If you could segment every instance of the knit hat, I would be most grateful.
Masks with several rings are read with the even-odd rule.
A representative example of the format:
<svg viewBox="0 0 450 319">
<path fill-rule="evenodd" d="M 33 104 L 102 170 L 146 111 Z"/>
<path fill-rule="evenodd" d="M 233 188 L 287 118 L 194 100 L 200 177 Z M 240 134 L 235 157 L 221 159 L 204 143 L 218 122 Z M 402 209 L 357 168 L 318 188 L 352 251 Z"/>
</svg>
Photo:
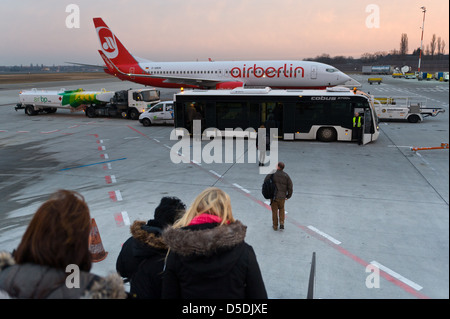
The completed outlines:
<svg viewBox="0 0 450 319">
<path fill-rule="evenodd" d="M 162 197 L 160 204 L 156 208 L 154 214 L 154 221 L 158 222 L 162 228 L 167 227 L 165 226 L 171 225 L 179 218 L 185 213 L 186 206 L 179 198 L 175 197 Z"/>
</svg>

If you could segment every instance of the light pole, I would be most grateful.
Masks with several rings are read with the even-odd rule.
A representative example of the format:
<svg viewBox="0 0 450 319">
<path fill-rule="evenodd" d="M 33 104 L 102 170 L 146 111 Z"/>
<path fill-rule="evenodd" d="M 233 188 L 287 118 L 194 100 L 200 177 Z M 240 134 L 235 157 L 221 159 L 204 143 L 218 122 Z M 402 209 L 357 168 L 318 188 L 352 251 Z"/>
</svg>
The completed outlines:
<svg viewBox="0 0 450 319">
<path fill-rule="evenodd" d="M 423 13 L 423 22 L 422 29 L 421 40 L 419 56 L 418 71 L 419 73 L 420 71 L 421 63 L 422 47 L 423 39 L 424 27 L 425 17 L 426 9 L 423 5 L 421 8 Z"/>
</svg>

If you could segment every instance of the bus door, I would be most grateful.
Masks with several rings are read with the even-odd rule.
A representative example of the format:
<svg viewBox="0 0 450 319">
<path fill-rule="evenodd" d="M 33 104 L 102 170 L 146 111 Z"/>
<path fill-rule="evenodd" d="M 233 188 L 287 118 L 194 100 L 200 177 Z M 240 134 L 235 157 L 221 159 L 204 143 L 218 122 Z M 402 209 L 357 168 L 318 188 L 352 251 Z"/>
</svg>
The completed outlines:
<svg viewBox="0 0 450 319">
<path fill-rule="evenodd" d="M 248 127 L 253 128 L 256 130 L 260 127 L 261 124 L 263 124 L 260 120 L 261 117 L 260 112 L 260 104 L 258 103 L 250 102 L 249 104 L 248 123 Z"/>
<path fill-rule="evenodd" d="M 362 141 L 363 145 L 367 144 L 367 143 L 371 142 L 372 138 L 372 132 L 371 134 L 372 128 L 372 122 L 371 109 L 369 108 L 364 108 L 364 117 L 362 131 L 363 132 Z"/>
<path fill-rule="evenodd" d="M 262 103 L 261 104 L 261 110 L 260 115 L 261 121 L 260 119 L 261 124 L 264 124 L 267 120 L 270 114 L 273 114 L 276 104 L 275 102 L 264 102 Z"/>
</svg>

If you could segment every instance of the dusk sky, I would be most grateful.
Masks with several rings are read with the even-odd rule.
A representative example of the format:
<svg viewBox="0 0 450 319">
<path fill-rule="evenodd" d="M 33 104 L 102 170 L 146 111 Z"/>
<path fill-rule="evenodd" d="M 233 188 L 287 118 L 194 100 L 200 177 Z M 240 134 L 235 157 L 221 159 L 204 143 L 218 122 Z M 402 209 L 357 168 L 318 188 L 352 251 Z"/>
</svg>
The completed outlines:
<svg viewBox="0 0 450 319">
<path fill-rule="evenodd" d="M 101 17 L 133 55 L 155 61 L 170 61 L 221 60 L 263 60 L 302 59 L 325 54 L 359 57 L 366 52 L 389 51 L 400 48 L 401 33 L 406 33 L 409 40 L 409 53 L 420 46 L 421 29 L 423 14 L 420 7 L 426 6 L 424 47 L 430 43 L 433 34 L 445 41 L 445 53 L 449 53 L 449 2 L 445 0 L 320 0 L 316 1 L 292 0 L 92 0 L 62 1 L 58 0 L 2 0 L 0 4 L 1 11 L 0 28 L 1 36 L 0 65 L 62 64 L 66 61 L 94 64 L 104 64 L 97 52 L 100 46 L 91 18 Z M 79 28 L 67 28 L 66 18 L 74 12 L 66 12 L 66 8 L 70 3 L 79 7 Z"/>
</svg>

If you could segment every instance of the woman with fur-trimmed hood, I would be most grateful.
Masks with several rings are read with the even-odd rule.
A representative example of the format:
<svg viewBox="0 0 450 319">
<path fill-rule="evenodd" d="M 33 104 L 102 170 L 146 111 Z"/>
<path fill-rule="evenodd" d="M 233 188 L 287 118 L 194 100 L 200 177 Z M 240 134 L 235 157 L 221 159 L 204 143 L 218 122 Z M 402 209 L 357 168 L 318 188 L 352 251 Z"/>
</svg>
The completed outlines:
<svg viewBox="0 0 450 319">
<path fill-rule="evenodd" d="M 246 226 L 233 218 L 230 197 L 219 188 L 211 187 L 199 194 L 184 216 L 170 228 L 163 233 L 163 238 L 169 247 L 163 281 L 162 298 L 197 298 L 228 299 L 237 298 L 266 299 L 267 295 L 260 269 L 253 248 L 245 242 Z"/>
<path fill-rule="evenodd" d="M 16 299 L 77 299 L 81 298 L 104 299 L 112 298 L 117 299 L 127 298 L 122 279 L 116 274 L 103 277 L 90 273 L 92 258 L 89 248 L 89 238 L 91 223 L 89 208 L 82 195 L 74 191 L 66 190 L 58 190 L 45 202 L 38 208 L 25 232 L 19 245 L 12 255 L 6 252 L 0 252 L 0 289 L 1 295 Z"/>
<path fill-rule="evenodd" d="M 161 236 L 164 228 L 172 225 L 178 218 L 184 214 L 186 207 L 184 203 L 176 197 L 163 197 L 159 205 L 155 210 L 153 219 L 146 221 L 134 221 L 130 228 L 131 236 L 123 245 L 116 263 L 116 270 L 128 281 L 130 281 L 130 297 L 141 299 L 161 299 L 162 274 L 164 266 L 164 260 L 166 256 L 168 248 Z"/>
</svg>

